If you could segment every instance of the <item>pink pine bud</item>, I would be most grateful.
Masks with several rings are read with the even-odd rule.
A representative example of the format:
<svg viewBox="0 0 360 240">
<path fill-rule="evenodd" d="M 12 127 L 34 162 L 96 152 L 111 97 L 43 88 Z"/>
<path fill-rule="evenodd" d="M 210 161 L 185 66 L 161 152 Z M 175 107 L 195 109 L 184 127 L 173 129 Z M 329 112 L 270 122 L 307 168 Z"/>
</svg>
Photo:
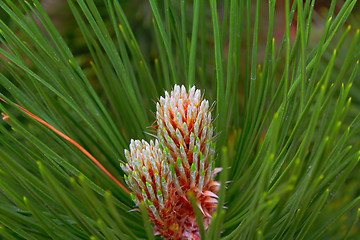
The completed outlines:
<svg viewBox="0 0 360 240">
<path fill-rule="evenodd" d="M 198 235 L 198 227 L 196 223 L 194 214 L 186 194 L 188 191 L 192 191 L 196 198 L 198 206 L 202 213 L 204 224 L 206 229 L 217 205 L 217 192 L 219 187 L 219 183 L 214 181 L 214 156 L 213 129 L 211 115 L 211 111 L 209 108 L 209 102 L 203 98 L 201 92 L 193 87 L 188 91 L 182 86 L 175 85 L 171 93 L 165 92 L 165 98 L 160 96 L 160 102 L 157 103 L 157 113 L 156 111 L 158 136 L 159 140 L 166 151 L 165 155 L 168 161 L 174 168 L 176 176 L 175 181 L 179 188 L 176 194 L 185 201 L 178 202 L 182 206 L 177 214 L 182 218 L 184 223 L 183 234 L 183 238 L 196 238 Z"/>
<path fill-rule="evenodd" d="M 157 105 L 157 130 L 158 140 L 150 141 L 150 145 L 147 141 L 131 140 L 130 151 L 125 150 L 125 157 L 129 163 L 120 165 L 125 173 L 125 181 L 132 191 L 131 197 L 138 207 L 143 200 L 147 209 L 150 219 L 155 224 L 155 233 L 160 235 L 165 239 L 200 239 L 199 230 L 194 212 L 190 202 L 188 193 L 192 192 L 196 199 L 197 205 L 203 216 L 204 226 L 206 230 L 217 205 L 217 195 L 219 183 L 215 181 L 214 162 L 215 147 L 213 141 L 213 131 L 211 113 L 208 101 L 203 99 L 201 92 L 193 87 L 188 91 L 182 86 L 176 85 L 171 93 L 165 92 L 165 98 L 160 97 L 160 101 Z"/>
<path fill-rule="evenodd" d="M 132 192 L 131 197 L 135 204 L 140 207 L 141 202 L 144 202 L 151 220 L 155 225 L 155 232 L 162 235 L 165 239 L 174 239 L 178 233 L 179 225 L 177 217 L 173 212 L 176 210 L 175 192 L 176 190 L 173 185 L 174 176 L 171 172 L 169 165 L 165 157 L 164 152 L 160 149 L 158 140 L 150 141 L 150 144 L 143 140 L 131 140 L 130 147 L 130 151 L 125 150 L 125 156 L 128 162 L 127 164 L 121 164 L 122 169 L 126 173 L 125 180 Z"/>
</svg>

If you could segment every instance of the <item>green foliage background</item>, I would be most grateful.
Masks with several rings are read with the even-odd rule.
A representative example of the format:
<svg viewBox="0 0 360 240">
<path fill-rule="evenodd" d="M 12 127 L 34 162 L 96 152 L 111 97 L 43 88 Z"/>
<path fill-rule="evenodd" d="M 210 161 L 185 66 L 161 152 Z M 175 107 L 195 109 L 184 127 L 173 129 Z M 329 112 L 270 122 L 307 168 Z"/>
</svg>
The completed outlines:
<svg viewBox="0 0 360 240">
<path fill-rule="evenodd" d="M 217 133 L 217 165 L 225 169 L 218 175 L 222 185 L 219 194 L 219 205 L 208 231 L 201 233 L 203 239 L 356 239 L 360 237 L 358 220 L 360 203 L 359 134 L 360 87 L 358 70 L 360 49 L 359 30 L 349 27 L 349 23 L 358 24 L 358 15 L 352 12 L 356 4 L 356 0 L 332 1 L 326 11 L 314 10 L 315 0 L 282 1 L 216 0 L 172 1 L 68 0 L 52 10 L 60 15 L 51 17 L 45 1 L 18 1 L 2 0 L 0 4 L 1 11 L 0 30 L 0 96 L 11 104 L 0 103 L 0 109 L 11 118 L 0 125 L 0 236 L 7 239 L 155 239 L 145 214 L 135 211 L 131 199 L 94 164 L 76 148 L 21 112 L 13 103 L 19 104 L 72 138 L 90 152 L 124 185 L 119 162 L 125 160 L 123 152 L 128 146 L 130 139 L 150 139 L 146 132 L 153 133 L 155 101 L 175 84 L 194 85 L 204 91 L 204 97 L 216 103 L 213 111 Z M 284 34 L 278 32 L 278 23 L 284 22 Z"/>
</svg>

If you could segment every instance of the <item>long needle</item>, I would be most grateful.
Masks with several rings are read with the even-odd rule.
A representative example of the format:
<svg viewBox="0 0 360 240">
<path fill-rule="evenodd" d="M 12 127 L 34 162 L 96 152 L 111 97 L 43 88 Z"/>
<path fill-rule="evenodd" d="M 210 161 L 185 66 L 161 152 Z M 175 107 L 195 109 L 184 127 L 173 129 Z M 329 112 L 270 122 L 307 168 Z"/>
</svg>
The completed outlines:
<svg viewBox="0 0 360 240">
<path fill-rule="evenodd" d="M 26 114 L 35 120 L 51 130 L 64 139 L 72 144 L 82 152 L 89 158 L 111 179 L 121 188 L 128 194 L 130 194 L 129 190 L 122 185 L 111 173 L 107 171 L 103 165 L 92 155 L 85 149 L 82 146 L 66 135 L 58 130 L 42 119 L 33 114 L 24 108 L 18 105 L 18 104 L 14 104 Z M 0 99 L 0 100 L 8 104 L 10 104 L 8 102 L 1 98 Z"/>
</svg>

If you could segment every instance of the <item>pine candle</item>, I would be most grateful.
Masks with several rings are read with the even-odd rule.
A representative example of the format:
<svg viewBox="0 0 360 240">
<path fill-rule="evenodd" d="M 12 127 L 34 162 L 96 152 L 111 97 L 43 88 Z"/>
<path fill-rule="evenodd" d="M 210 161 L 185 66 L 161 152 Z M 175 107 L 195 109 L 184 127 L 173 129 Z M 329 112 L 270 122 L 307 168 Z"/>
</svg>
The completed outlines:
<svg viewBox="0 0 360 240">
<path fill-rule="evenodd" d="M 202 97 L 201 92 L 193 87 L 187 91 L 184 86 L 175 85 L 171 93 L 165 92 L 165 98 L 161 97 L 157 104 L 156 125 L 158 139 L 149 143 L 145 141 L 132 140 L 130 144 L 130 151 L 125 150 L 125 156 L 128 162 L 126 165 L 122 164 L 122 168 L 127 175 L 125 179 L 132 192 L 131 196 L 138 207 L 143 200 L 146 206 L 149 216 L 155 227 L 155 233 L 160 235 L 166 239 L 201 239 L 193 208 L 190 203 L 188 193 L 193 192 L 197 204 L 202 214 L 204 226 L 206 230 L 217 205 L 217 194 L 220 184 L 214 180 L 215 175 L 220 169 L 214 169 L 214 156 L 213 129 L 209 102 Z"/>
</svg>

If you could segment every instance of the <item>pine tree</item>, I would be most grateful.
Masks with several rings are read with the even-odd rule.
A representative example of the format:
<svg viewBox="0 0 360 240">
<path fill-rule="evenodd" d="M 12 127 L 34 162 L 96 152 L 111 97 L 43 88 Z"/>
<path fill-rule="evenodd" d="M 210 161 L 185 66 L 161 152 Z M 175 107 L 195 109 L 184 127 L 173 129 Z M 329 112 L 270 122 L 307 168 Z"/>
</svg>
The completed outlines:
<svg viewBox="0 0 360 240">
<path fill-rule="evenodd" d="M 38 0 L 18 1 L 0 0 L 0 107 L 3 118 L 0 127 L 0 236 L 6 239 L 141 239 L 181 238 L 172 232 L 181 231 L 183 239 L 359 239 L 359 132 L 358 59 L 360 51 L 359 31 L 348 25 L 354 15 L 356 0 L 332 1 L 326 12 L 316 12 L 314 0 L 283 1 L 217 0 L 172 1 L 68 0 L 65 5 L 67 20 L 56 24 L 44 7 L 45 3 Z M 195 130 L 196 120 L 181 111 L 194 111 L 200 130 Z M 279 32 L 279 18 L 284 15 L 284 33 Z M 186 225 L 174 224 L 180 219 L 187 219 Z"/>
</svg>

